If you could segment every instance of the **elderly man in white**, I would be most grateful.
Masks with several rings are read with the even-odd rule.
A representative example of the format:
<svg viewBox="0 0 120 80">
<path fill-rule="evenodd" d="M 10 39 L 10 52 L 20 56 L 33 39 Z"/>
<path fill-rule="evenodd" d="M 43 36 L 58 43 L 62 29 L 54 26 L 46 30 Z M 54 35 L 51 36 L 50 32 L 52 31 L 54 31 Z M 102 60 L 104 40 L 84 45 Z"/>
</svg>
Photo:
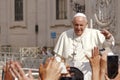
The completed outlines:
<svg viewBox="0 0 120 80">
<path fill-rule="evenodd" d="M 84 80 L 91 80 L 91 68 L 89 62 L 89 60 L 85 57 L 86 55 L 90 57 L 91 57 L 91 51 L 94 47 L 98 47 L 99 49 L 103 49 L 103 48 L 105 49 L 114 45 L 114 39 L 111 33 L 106 30 L 105 29 L 101 31 L 94 29 L 88 28 L 88 23 L 86 15 L 82 13 L 79 13 L 75 14 L 72 21 L 73 25 L 73 28 L 75 29 L 71 29 L 63 32 L 60 36 L 56 45 L 54 49 L 54 51 L 56 54 L 57 55 L 64 57 L 69 65 L 72 66 L 79 68 L 84 74 Z"/>
</svg>

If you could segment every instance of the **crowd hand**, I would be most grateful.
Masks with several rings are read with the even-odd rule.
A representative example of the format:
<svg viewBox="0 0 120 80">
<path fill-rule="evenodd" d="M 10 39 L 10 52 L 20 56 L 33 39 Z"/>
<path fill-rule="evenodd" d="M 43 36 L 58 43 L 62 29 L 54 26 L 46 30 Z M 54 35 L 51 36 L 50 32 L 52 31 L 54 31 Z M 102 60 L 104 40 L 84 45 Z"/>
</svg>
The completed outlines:
<svg viewBox="0 0 120 80">
<path fill-rule="evenodd" d="M 44 65 L 42 64 L 40 64 L 39 71 L 39 75 L 41 79 L 42 80 L 44 80 L 46 73 L 46 69 L 51 59 L 52 58 L 47 58 L 47 59 Z"/>
<path fill-rule="evenodd" d="M 108 53 L 107 52 L 103 52 L 102 56 L 101 54 L 100 65 L 100 80 L 104 80 L 105 78 L 105 76 L 104 76 L 107 72 L 107 57 Z"/>
<path fill-rule="evenodd" d="M 86 55 L 87 58 L 90 62 L 91 67 L 94 68 L 100 68 L 100 58 L 99 51 L 97 47 L 93 47 L 95 48 L 92 50 L 92 57 L 90 58 Z"/>
<path fill-rule="evenodd" d="M 3 66 L 4 76 L 4 80 L 14 80 L 13 76 L 12 75 L 9 70 L 10 66 L 10 65 L 12 62 L 11 60 L 9 63 L 8 61 L 4 67 Z"/>
<path fill-rule="evenodd" d="M 38 80 L 41 80 L 40 76 L 38 76 Z"/>
<path fill-rule="evenodd" d="M 41 79 L 42 80 L 59 80 L 59 79 L 61 75 L 60 62 L 57 62 L 54 57 L 50 58 L 47 59 L 45 64 L 44 65 L 42 64 L 40 65 L 39 72 Z"/>
<path fill-rule="evenodd" d="M 107 67 L 107 57 L 108 53 L 106 52 L 104 52 L 101 57 L 100 61 L 100 65 L 101 69 L 106 69 Z"/>
<path fill-rule="evenodd" d="M 110 39 L 110 38 L 112 35 L 108 30 L 104 29 L 102 29 L 101 32 L 105 37 L 106 39 Z"/>
<path fill-rule="evenodd" d="M 106 73 L 105 78 L 107 80 L 120 80 L 120 64 L 119 66 L 118 73 L 116 77 L 113 79 L 108 78 L 108 75 Z"/>
<path fill-rule="evenodd" d="M 14 78 L 14 79 L 21 80 L 34 80 L 33 75 L 32 77 L 32 72 L 30 71 L 28 72 L 28 76 L 25 75 L 25 73 L 22 68 L 18 62 L 12 62 L 12 64 L 10 66 L 10 72 Z"/>
<path fill-rule="evenodd" d="M 102 52 L 100 64 L 101 64 L 100 67 L 101 65 L 101 69 L 106 69 L 107 71 L 107 62 L 108 50 L 107 52 L 106 50 Z"/>
<path fill-rule="evenodd" d="M 87 56 L 86 56 L 90 62 L 90 63 L 92 70 L 92 80 L 100 80 L 100 60 L 99 49 L 97 47 L 94 47 L 93 51 L 92 49 L 92 57 L 90 58 Z"/>
</svg>

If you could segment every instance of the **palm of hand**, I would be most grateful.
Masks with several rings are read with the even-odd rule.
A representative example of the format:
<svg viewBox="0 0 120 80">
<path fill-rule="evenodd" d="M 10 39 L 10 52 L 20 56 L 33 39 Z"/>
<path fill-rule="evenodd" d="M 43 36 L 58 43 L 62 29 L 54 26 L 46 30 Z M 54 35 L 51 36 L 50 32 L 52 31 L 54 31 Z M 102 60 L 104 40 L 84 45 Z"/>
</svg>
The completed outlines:
<svg viewBox="0 0 120 80">
<path fill-rule="evenodd" d="M 90 60 L 91 65 L 95 67 L 99 65 L 100 63 L 100 56 L 98 54 L 97 56 L 91 57 Z"/>
<path fill-rule="evenodd" d="M 41 64 L 39 70 L 39 75 L 40 73 L 41 80 L 58 80 L 60 76 L 60 74 L 61 68 L 60 70 L 59 65 L 60 67 L 59 62 L 58 63 L 55 59 L 51 58 L 52 59 L 48 59 L 44 65 Z M 53 76 L 53 74 L 54 74 L 54 75 Z"/>
</svg>

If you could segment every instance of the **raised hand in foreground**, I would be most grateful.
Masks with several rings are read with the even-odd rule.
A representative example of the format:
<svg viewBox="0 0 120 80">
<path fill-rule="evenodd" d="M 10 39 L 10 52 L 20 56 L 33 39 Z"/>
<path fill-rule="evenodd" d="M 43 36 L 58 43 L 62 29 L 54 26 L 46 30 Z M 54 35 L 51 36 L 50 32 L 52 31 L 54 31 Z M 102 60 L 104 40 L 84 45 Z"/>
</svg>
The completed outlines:
<svg viewBox="0 0 120 80">
<path fill-rule="evenodd" d="M 10 72 L 14 78 L 14 79 L 21 80 L 34 80 L 33 75 L 32 77 L 32 72 L 30 71 L 28 72 L 28 76 L 25 75 L 25 73 L 22 68 L 19 64 L 18 62 L 12 62 L 10 65 L 10 70 L 9 68 Z"/>
<path fill-rule="evenodd" d="M 49 58 L 47 59 L 45 64 L 44 65 L 42 64 L 40 65 L 39 72 L 41 79 L 42 80 L 59 80 L 61 73 L 60 62 L 58 62 L 54 59 L 56 58 L 51 57 L 53 58 Z"/>
<path fill-rule="evenodd" d="M 10 72 L 9 70 L 10 66 L 10 65 L 12 62 L 13 61 L 9 61 L 9 63 L 8 61 L 4 67 L 3 66 L 3 71 L 2 78 L 5 80 L 14 80 L 14 78 Z"/>
<path fill-rule="evenodd" d="M 99 49 L 97 47 L 94 47 L 93 51 L 92 49 L 92 57 L 90 58 L 87 56 L 86 56 L 90 62 L 90 63 L 92 70 L 92 80 L 100 80 L 100 60 Z"/>
</svg>

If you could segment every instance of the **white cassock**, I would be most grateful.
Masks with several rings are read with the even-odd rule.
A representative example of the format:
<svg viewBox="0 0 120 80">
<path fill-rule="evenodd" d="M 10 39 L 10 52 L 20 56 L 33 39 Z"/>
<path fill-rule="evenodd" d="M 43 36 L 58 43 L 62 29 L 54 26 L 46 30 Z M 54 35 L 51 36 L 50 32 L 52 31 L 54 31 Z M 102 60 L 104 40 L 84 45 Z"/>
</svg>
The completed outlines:
<svg viewBox="0 0 120 80">
<path fill-rule="evenodd" d="M 66 58 L 68 65 L 69 63 L 71 67 L 72 66 L 79 68 L 84 74 L 84 80 L 91 80 L 91 69 L 88 59 L 84 56 L 86 55 L 90 57 L 91 57 L 91 51 L 94 47 L 98 47 L 100 49 L 108 47 L 111 47 L 114 43 L 114 38 L 112 37 L 108 40 L 107 41 L 102 33 L 101 35 L 101 32 L 99 30 L 86 28 L 81 36 L 76 36 L 73 29 L 68 30 L 64 32 L 61 34 L 55 47 L 54 50 L 55 53 L 61 55 L 59 56 L 64 56 L 62 57 Z"/>
</svg>

